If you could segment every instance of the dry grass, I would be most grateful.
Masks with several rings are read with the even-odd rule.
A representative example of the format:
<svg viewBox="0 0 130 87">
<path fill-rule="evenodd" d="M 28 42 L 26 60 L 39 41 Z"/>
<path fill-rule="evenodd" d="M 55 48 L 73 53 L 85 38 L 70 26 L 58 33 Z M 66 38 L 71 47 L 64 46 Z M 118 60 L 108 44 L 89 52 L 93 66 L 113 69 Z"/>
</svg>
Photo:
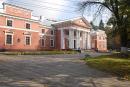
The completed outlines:
<svg viewBox="0 0 130 87">
<path fill-rule="evenodd" d="M 121 77 L 126 78 L 124 79 L 129 79 L 130 81 L 130 57 L 126 58 L 121 58 L 114 54 L 115 55 L 109 55 L 101 56 L 93 58 L 86 58 L 85 60 L 89 66 L 103 71 L 109 72 L 118 76 Z"/>
</svg>

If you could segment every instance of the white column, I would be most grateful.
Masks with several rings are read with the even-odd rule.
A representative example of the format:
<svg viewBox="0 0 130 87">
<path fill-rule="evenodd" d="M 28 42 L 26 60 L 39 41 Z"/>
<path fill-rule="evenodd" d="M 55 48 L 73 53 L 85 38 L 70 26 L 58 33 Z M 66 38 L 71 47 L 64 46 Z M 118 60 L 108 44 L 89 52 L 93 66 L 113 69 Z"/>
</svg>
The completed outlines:
<svg viewBox="0 0 130 87">
<path fill-rule="evenodd" d="M 91 49 L 91 43 L 90 32 L 88 32 L 87 35 L 87 49 Z"/>
<path fill-rule="evenodd" d="M 65 40 L 64 35 L 64 31 L 65 30 L 61 29 L 61 49 L 65 49 Z"/>
<path fill-rule="evenodd" d="M 69 48 L 72 49 L 74 48 L 74 30 L 70 29 L 69 30 Z"/>
<path fill-rule="evenodd" d="M 85 49 L 87 49 L 87 32 L 85 32 Z"/>
<path fill-rule="evenodd" d="M 87 45 L 86 38 L 87 36 L 85 35 L 87 35 L 85 31 L 84 34 L 84 49 L 86 49 Z"/>
<path fill-rule="evenodd" d="M 86 45 L 85 36 L 85 32 L 83 32 L 83 49 L 86 49 Z"/>
<path fill-rule="evenodd" d="M 76 41 L 77 45 L 76 43 L 77 48 L 76 46 L 77 49 L 80 48 L 80 31 L 77 30 L 76 33 Z"/>
</svg>

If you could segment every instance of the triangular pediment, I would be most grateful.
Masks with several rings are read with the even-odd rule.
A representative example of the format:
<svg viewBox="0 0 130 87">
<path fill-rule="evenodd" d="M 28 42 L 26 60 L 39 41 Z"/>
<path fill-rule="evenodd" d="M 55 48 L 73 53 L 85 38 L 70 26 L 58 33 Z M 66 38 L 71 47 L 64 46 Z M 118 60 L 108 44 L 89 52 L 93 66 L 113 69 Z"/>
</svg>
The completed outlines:
<svg viewBox="0 0 130 87">
<path fill-rule="evenodd" d="M 83 17 L 79 17 L 81 18 L 76 18 L 68 20 L 57 22 L 53 24 L 55 27 L 66 27 L 76 25 L 77 26 L 86 28 L 90 29 L 91 27 L 90 23 Z"/>
<path fill-rule="evenodd" d="M 84 18 L 80 18 L 72 21 L 75 25 L 85 27 L 90 28 L 91 26 L 89 22 L 85 19 Z"/>
</svg>

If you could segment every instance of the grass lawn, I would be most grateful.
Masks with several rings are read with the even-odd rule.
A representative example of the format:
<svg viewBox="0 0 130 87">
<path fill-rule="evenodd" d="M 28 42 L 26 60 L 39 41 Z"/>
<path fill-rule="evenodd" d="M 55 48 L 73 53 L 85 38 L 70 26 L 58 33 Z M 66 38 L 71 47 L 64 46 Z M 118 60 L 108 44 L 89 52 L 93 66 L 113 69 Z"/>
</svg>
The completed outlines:
<svg viewBox="0 0 130 87">
<path fill-rule="evenodd" d="M 120 58 L 116 55 L 114 54 L 112 55 L 105 55 L 93 58 L 85 58 L 85 60 L 88 66 L 89 65 L 91 67 L 101 70 L 107 72 L 109 72 L 118 76 L 124 79 L 129 80 L 130 80 L 130 57 L 128 58 Z"/>
<path fill-rule="evenodd" d="M 62 54 L 75 54 L 79 52 L 75 51 L 39 51 L 31 52 L 27 51 L 29 52 L 3 52 L 0 54 L 9 55 L 49 55 Z"/>
</svg>

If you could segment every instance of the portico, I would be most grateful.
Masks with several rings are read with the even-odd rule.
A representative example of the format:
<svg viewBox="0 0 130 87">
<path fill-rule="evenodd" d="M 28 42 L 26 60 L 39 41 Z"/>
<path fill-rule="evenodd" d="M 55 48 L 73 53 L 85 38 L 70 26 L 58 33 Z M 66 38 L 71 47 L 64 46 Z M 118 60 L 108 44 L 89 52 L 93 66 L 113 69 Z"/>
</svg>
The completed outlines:
<svg viewBox="0 0 130 87">
<path fill-rule="evenodd" d="M 86 29 L 75 27 L 67 27 L 59 29 L 61 30 L 61 49 L 91 49 L 91 44 L 90 35 L 90 31 Z"/>
<path fill-rule="evenodd" d="M 56 37 L 57 37 L 58 40 L 57 44 L 57 48 L 60 49 L 64 50 L 65 49 L 85 49 L 83 50 L 87 49 L 91 49 L 91 43 L 90 32 L 91 26 L 87 20 L 83 17 L 79 17 L 81 18 L 77 18 L 69 20 L 68 20 L 57 22 L 53 24 L 53 28 L 54 26 L 57 32 L 58 32 Z"/>
</svg>

